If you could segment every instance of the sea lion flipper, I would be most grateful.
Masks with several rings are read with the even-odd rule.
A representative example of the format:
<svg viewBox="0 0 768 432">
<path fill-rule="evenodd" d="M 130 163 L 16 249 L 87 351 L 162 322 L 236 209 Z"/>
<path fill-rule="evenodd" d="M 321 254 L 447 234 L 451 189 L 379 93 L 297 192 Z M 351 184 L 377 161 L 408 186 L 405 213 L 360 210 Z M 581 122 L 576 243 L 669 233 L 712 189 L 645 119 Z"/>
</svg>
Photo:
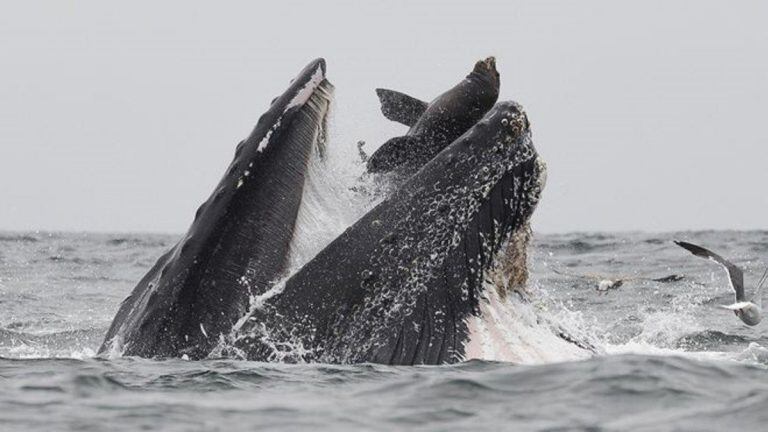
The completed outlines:
<svg viewBox="0 0 768 432">
<path fill-rule="evenodd" d="M 421 136 L 406 135 L 392 138 L 379 147 L 367 160 L 367 171 L 382 173 L 391 171 L 412 160 L 420 151 L 424 144 L 424 138 Z"/>
<path fill-rule="evenodd" d="M 428 103 L 396 91 L 385 89 L 375 89 L 379 98 L 383 115 L 389 120 L 401 123 L 407 126 L 413 126 L 418 120 L 427 108 Z"/>
</svg>

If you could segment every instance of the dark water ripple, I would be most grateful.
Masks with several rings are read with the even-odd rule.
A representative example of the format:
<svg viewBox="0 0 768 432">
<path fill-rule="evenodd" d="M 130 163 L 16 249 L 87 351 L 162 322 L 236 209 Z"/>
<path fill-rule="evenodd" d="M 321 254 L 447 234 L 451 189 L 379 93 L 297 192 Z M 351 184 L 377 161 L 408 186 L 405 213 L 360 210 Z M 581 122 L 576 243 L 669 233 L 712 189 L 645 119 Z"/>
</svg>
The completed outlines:
<svg viewBox="0 0 768 432">
<path fill-rule="evenodd" d="M 588 361 L 534 366 L 475 361 L 449 367 L 419 367 L 278 365 L 230 361 L 153 361 L 137 359 L 103 360 L 0 360 L 0 381 L 2 385 L 0 423 L 44 430 L 52 418 L 66 427 L 119 430 L 242 430 L 310 427 L 323 430 L 389 430 L 403 428 L 414 430 L 616 430 L 719 430 L 726 425 L 729 430 L 762 430 L 762 422 L 768 421 L 768 382 L 765 369 L 731 362 L 703 362 L 684 358 L 626 355 L 597 358 Z M 37 414 L 43 408 L 49 414 L 44 418 Z"/>
</svg>

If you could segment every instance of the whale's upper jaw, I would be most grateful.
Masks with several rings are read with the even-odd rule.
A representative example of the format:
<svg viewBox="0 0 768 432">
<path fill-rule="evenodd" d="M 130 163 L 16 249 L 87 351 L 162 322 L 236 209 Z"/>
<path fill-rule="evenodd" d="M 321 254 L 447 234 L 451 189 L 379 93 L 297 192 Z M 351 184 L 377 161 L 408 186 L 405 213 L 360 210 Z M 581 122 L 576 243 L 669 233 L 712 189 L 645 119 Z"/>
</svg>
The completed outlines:
<svg viewBox="0 0 768 432">
<path fill-rule="evenodd" d="M 480 302 L 488 285 L 485 280 L 491 271 L 503 280 L 503 286 L 497 286 L 501 295 L 511 284 L 525 284 L 518 279 L 527 277 L 525 251 L 529 237 L 524 235 L 529 228 L 529 221 L 540 199 L 545 182 L 545 167 L 532 144 L 529 121 L 523 108 L 515 102 L 500 102 L 471 130 L 456 141 L 453 146 L 439 155 L 437 161 L 455 159 L 457 164 L 476 165 L 467 171 L 466 183 L 453 189 L 458 194 L 467 193 L 476 197 L 467 202 L 471 212 L 455 215 L 456 219 L 467 218 L 465 223 L 457 224 L 451 237 L 459 247 L 446 252 L 443 262 L 444 271 L 464 268 L 463 282 L 456 282 L 463 288 L 459 291 L 466 294 L 466 301 L 451 307 L 456 327 L 453 331 L 458 341 L 451 350 L 440 356 L 412 357 L 419 362 L 453 362 L 464 358 L 464 350 L 473 335 L 466 319 L 484 314 Z M 443 198 L 449 202 L 461 202 L 458 196 L 449 196 Z M 434 164 L 432 169 L 446 169 L 446 165 Z M 425 310 L 417 313 L 428 314 L 431 306 L 425 304 Z M 466 152 L 455 151 L 457 145 L 465 147 Z M 511 245 L 518 236 L 524 240 Z M 449 291 L 453 289 L 447 286 L 438 289 Z M 523 275 L 504 274 L 518 272 Z"/>
</svg>

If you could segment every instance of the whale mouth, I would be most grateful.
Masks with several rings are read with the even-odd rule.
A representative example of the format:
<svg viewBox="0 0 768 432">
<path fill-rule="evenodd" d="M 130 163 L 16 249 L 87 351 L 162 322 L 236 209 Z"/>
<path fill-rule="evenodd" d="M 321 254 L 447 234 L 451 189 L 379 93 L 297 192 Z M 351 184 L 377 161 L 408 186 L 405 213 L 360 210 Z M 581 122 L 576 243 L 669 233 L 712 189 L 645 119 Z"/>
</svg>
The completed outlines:
<svg viewBox="0 0 768 432">
<path fill-rule="evenodd" d="M 524 291 L 528 279 L 527 256 L 527 249 L 530 238 L 530 229 L 529 220 L 538 202 L 546 181 L 546 167 L 540 159 L 536 158 L 522 165 L 516 165 L 502 175 L 479 206 L 466 230 L 466 244 L 471 248 L 466 255 L 471 259 L 467 264 L 470 274 L 474 276 L 474 287 L 480 287 L 484 279 L 491 280 L 502 298 L 512 291 Z M 471 257 L 475 257 L 474 263 Z"/>
<path fill-rule="evenodd" d="M 546 181 L 546 166 L 534 149 L 527 115 L 520 105 L 513 103 L 504 103 L 497 106 L 492 114 L 477 125 L 475 135 L 465 138 L 470 142 L 468 163 L 475 165 L 468 176 L 467 189 L 472 196 L 467 200 L 461 200 L 460 193 L 437 205 L 445 208 L 447 219 L 465 220 L 456 225 L 454 235 L 463 251 L 459 251 L 452 266 L 466 268 L 464 277 L 468 285 L 468 293 L 475 303 L 482 293 L 484 280 L 492 279 L 502 298 L 511 290 L 522 290 L 527 282 L 527 248 L 530 238 L 530 228 L 529 221 L 538 203 Z M 462 205 L 470 208 L 469 212 L 461 214 Z"/>
<path fill-rule="evenodd" d="M 404 217 L 391 242 L 385 236 L 382 256 L 401 255 L 395 262 L 372 262 L 370 266 L 373 294 L 369 303 L 386 310 L 372 334 L 374 340 L 389 340 L 377 358 L 389 364 L 442 363 L 462 360 L 468 339 L 473 339 L 467 319 L 484 314 L 487 319 L 494 319 L 480 309 L 492 279 L 497 290 L 492 294 L 503 299 L 510 291 L 522 289 L 527 281 L 527 248 L 529 240 L 529 221 L 539 201 L 545 181 L 545 166 L 533 147 L 526 114 L 518 104 L 499 103 L 484 119 L 430 162 L 395 195 L 397 200 L 427 201 L 425 212 L 409 210 L 410 217 Z M 405 279 L 393 284 L 381 275 L 381 267 L 391 265 L 393 273 L 402 271 Z M 374 311 L 357 320 L 362 323 L 377 317 Z M 421 239 L 403 244 L 400 239 Z M 377 283 L 383 285 L 377 292 Z"/>
<path fill-rule="evenodd" d="M 322 159 L 325 156 L 328 138 L 328 119 L 330 115 L 332 101 L 334 90 L 334 86 L 326 79 L 321 79 L 314 87 L 311 93 L 305 102 L 301 111 L 302 115 L 308 116 L 309 124 L 315 124 L 318 126 L 313 129 L 307 139 L 311 139 L 314 143 L 312 147 Z"/>
<path fill-rule="evenodd" d="M 310 74 L 304 74 L 304 83 L 288 98 L 282 102 L 281 113 L 259 143 L 255 151 L 246 156 L 253 158 L 242 175 L 247 176 L 251 166 L 257 170 L 278 166 L 280 181 L 274 183 L 276 188 L 287 190 L 277 195 L 282 197 L 291 196 L 290 200 L 283 198 L 273 205 L 282 206 L 289 201 L 296 201 L 297 211 L 292 222 L 284 221 L 281 227 L 271 234 L 289 238 L 285 252 L 285 263 L 276 278 L 283 277 L 294 257 L 297 239 L 302 233 L 298 226 L 300 217 L 305 206 L 307 190 L 311 181 L 312 166 L 325 159 L 328 139 L 328 125 L 335 87 L 324 76 L 324 62 L 319 62 Z M 249 283 L 249 296 L 260 295 L 271 286 L 275 279 Z M 255 255 L 250 262 L 249 267 L 259 265 L 260 257 Z M 261 183 L 255 183 L 251 186 L 245 182 L 242 187 L 264 188 Z M 247 177 L 240 177 L 238 184 Z"/>
<path fill-rule="evenodd" d="M 371 361 L 392 364 L 436 364 L 461 360 L 468 332 L 466 318 L 477 314 L 485 285 L 485 274 L 496 265 L 498 254 L 508 244 L 513 233 L 525 229 L 538 199 L 541 186 L 540 163 L 527 128 L 527 119 L 520 106 L 512 102 L 503 102 L 496 105 L 483 119 L 441 152 L 383 201 L 371 210 L 288 278 L 254 301 L 248 314 L 234 332 L 233 346 L 252 360 L 351 362 Z"/>
</svg>

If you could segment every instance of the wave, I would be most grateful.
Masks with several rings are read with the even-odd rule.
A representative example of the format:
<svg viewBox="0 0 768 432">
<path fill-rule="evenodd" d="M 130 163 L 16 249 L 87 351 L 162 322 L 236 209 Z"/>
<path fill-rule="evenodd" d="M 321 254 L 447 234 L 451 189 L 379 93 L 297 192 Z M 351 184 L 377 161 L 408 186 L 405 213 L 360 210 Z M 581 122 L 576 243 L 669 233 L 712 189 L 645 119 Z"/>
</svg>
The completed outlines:
<svg viewBox="0 0 768 432">
<path fill-rule="evenodd" d="M 35 243 L 40 241 L 39 237 L 28 234 L 9 234 L 0 234 L 0 242 L 26 243 Z"/>
<path fill-rule="evenodd" d="M 4 328 L 0 326 L 0 356 L 8 358 L 86 358 L 93 357 L 106 332 L 106 328 L 93 328 L 66 330 L 40 333 L 15 330 L 14 328 L 24 328 L 25 326 L 18 323 L 12 323 Z"/>
<path fill-rule="evenodd" d="M 142 247 L 154 248 L 157 247 L 171 247 L 178 236 L 168 235 L 160 235 L 156 236 L 152 235 L 140 235 L 142 236 L 119 237 L 107 238 L 103 243 L 109 246 L 133 248 Z"/>
<path fill-rule="evenodd" d="M 751 340 L 743 336 L 725 333 L 721 331 L 708 329 L 702 331 L 684 335 L 677 340 L 677 347 L 688 350 L 705 350 L 722 349 L 723 346 L 732 345 L 741 345 L 749 343 Z"/>
<path fill-rule="evenodd" d="M 734 363 L 706 362 L 675 356 L 619 355 L 563 363 L 528 366 L 477 360 L 444 367 L 396 367 L 377 365 L 291 365 L 215 360 L 188 362 L 177 360 L 160 361 L 126 358 L 111 361 L 54 359 L 42 360 L 0 360 L 7 392 L 0 404 L 5 413 L 20 409 L 41 409 L 51 402 L 59 406 L 38 423 L 36 416 L 20 416 L 20 429 L 49 429 L 51 422 L 86 420 L 99 425 L 117 422 L 123 427 L 136 430 L 146 424 L 161 430 L 204 424 L 238 431 L 246 423 L 252 428 L 298 429 L 309 426 L 322 429 L 418 429 L 497 430 L 513 424 L 517 430 L 763 430 L 768 392 L 764 369 Z"/>
</svg>

